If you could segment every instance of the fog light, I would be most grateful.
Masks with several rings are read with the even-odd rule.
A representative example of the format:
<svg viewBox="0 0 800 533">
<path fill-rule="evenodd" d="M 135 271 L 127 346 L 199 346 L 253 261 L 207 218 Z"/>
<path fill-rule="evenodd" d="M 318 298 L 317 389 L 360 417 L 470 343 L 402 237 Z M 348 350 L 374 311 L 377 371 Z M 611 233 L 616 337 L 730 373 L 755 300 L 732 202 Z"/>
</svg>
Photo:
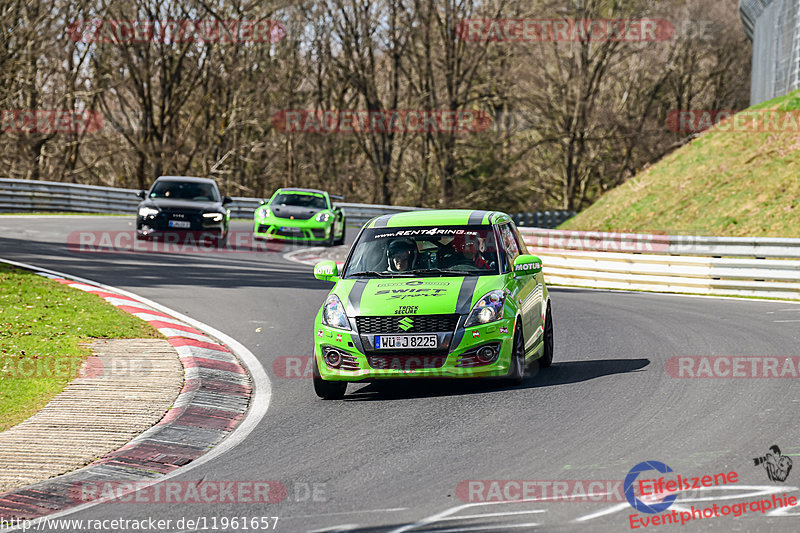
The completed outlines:
<svg viewBox="0 0 800 533">
<path fill-rule="evenodd" d="M 479 349 L 476 354 L 478 360 L 482 363 L 488 364 L 493 362 L 497 359 L 498 355 L 498 351 L 495 347 L 491 346 L 484 346 Z"/>
<path fill-rule="evenodd" d="M 342 355 L 337 351 L 333 350 L 329 350 L 324 354 L 324 359 L 327 365 L 332 368 L 337 368 L 341 365 L 342 359 Z"/>
</svg>

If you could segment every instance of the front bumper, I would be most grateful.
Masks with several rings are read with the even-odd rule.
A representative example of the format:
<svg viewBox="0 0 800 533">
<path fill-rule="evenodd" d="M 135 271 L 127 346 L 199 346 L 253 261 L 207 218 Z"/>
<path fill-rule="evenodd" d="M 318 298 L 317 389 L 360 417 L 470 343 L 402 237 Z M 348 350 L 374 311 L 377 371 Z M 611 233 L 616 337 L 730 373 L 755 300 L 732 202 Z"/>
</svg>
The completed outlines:
<svg viewBox="0 0 800 533">
<path fill-rule="evenodd" d="M 267 239 L 286 240 L 297 240 L 313 242 L 323 242 L 330 239 L 330 234 L 333 230 L 332 221 L 319 222 L 312 218 L 307 220 L 287 219 L 279 218 L 275 216 L 261 219 L 256 218 L 254 222 L 254 236 Z"/>
<path fill-rule="evenodd" d="M 370 350 L 372 335 L 359 336 L 355 331 L 345 331 L 323 325 L 318 317 L 315 326 L 315 345 L 314 354 L 322 379 L 329 381 L 341 381 L 356 382 L 386 379 L 419 378 L 486 378 L 507 376 L 511 364 L 513 345 L 513 319 L 503 319 L 492 323 L 465 329 L 459 328 L 455 333 L 439 334 L 441 338 L 446 336 L 458 344 L 441 351 L 409 350 Z M 499 354 L 495 362 L 478 366 L 468 366 L 474 363 L 474 352 L 479 346 L 500 344 Z M 341 353 L 345 362 L 338 368 L 329 367 L 323 357 L 323 352 L 332 348 Z"/>
<path fill-rule="evenodd" d="M 153 215 L 145 217 L 137 215 L 136 229 L 139 236 L 146 237 L 154 237 L 160 234 L 173 234 L 180 235 L 190 233 L 200 235 L 198 234 L 214 235 L 220 237 L 225 235 L 227 231 L 227 222 L 224 217 L 222 221 L 217 222 L 205 219 L 200 215 L 195 214 L 187 215 L 179 221 L 188 223 L 189 227 L 170 227 L 170 216 L 165 214 L 160 213 L 157 215 Z"/>
</svg>

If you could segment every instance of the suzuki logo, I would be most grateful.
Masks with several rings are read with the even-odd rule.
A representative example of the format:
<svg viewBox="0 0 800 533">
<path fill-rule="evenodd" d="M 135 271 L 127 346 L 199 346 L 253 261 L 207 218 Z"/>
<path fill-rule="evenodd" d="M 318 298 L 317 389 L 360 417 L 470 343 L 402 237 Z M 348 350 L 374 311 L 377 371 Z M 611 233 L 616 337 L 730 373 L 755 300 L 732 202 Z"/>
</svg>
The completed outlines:
<svg viewBox="0 0 800 533">
<path fill-rule="evenodd" d="M 410 317 L 405 317 L 399 321 L 399 326 L 403 331 L 407 331 L 411 329 L 413 326 L 413 321 Z"/>
</svg>

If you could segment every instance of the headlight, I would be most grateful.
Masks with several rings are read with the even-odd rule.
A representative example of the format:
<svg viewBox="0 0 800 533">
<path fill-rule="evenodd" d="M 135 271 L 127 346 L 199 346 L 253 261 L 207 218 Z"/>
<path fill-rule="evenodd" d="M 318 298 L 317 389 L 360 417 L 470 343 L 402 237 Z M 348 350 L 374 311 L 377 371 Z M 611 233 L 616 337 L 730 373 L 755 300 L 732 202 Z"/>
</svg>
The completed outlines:
<svg viewBox="0 0 800 533">
<path fill-rule="evenodd" d="M 469 327 L 477 325 L 484 324 L 498 320 L 502 318 L 505 295 L 504 290 L 493 290 L 483 296 L 474 306 L 465 323 L 465 327 Z"/>
<path fill-rule="evenodd" d="M 323 307 L 322 318 L 323 324 L 336 328 L 349 330 L 350 328 L 348 319 L 343 306 L 340 300 L 334 293 L 328 296 Z"/>
<path fill-rule="evenodd" d="M 141 207 L 138 212 L 139 216 L 145 217 L 158 215 L 159 211 L 159 210 L 154 208 L 146 207 Z"/>
<path fill-rule="evenodd" d="M 315 220 L 318 222 L 326 222 L 328 221 L 330 217 L 330 213 L 325 212 L 321 212 L 316 215 Z"/>
<path fill-rule="evenodd" d="M 224 219 L 224 215 L 220 213 L 205 213 L 202 215 L 204 219 L 213 221 L 214 222 L 220 222 Z"/>
<path fill-rule="evenodd" d="M 267 218 L 271 216 L 271 212 L 269 208 L 268 207 L 264 207 L 259 209 L 258 214 L 260 218 Z"/>
</svg>

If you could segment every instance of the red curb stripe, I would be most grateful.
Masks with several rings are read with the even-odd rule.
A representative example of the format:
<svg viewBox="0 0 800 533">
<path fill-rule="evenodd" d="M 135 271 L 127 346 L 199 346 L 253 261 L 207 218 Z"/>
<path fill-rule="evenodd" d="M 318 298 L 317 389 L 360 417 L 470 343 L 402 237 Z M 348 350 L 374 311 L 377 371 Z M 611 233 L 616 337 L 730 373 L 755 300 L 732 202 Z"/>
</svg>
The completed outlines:
<svg viewBox="0 0 800 533">
<path fill-rule="evenodd" d="M 232 352 L 226 347 L 218 344 L 180 337 L 178 338 L 171 338 L 167 340 L 175 347 L 184 346 L 191 346 L 229 353 Z"/>
<path fill-rule="evenodd" d="M 192 357 L 193 358 L 180 358 L 185 368 L 193 368 L 198 367 L 216 370 L 228 371 L 239 374 L 245 374 L 244 369 L 237 363 L 220 361 L 216 360 Z"/>
<path fill-rule="evenodd" d="M 175 323 L 154 320 L 152 321 L 148 321 L 149 324 L 157 329 L 165 328 L 177 330 L 195 334 L 205 336 L 203 333 L 189 326 Z"/>
<path fill-rule="evenodd" d="M 134 306 L 124 305 L 119 305 L 118 308 L 128 313 L 133 314 L 137 314 L 144 313 L 171 319 L 175 319 L 174 318 L 164 313 L 154 310 L 139 308 Z"/>
<path fill-rule="evenodd" d="M 114 293 L 108 292 L 101 289 L 96 290 L 98 291 L 85 291 L 85 292 L 98 295 L 103 298 L 110 298 L 121 299 L 136 303 L 139 303 L 135 299 L 125 296 Z"/>
</svg>

